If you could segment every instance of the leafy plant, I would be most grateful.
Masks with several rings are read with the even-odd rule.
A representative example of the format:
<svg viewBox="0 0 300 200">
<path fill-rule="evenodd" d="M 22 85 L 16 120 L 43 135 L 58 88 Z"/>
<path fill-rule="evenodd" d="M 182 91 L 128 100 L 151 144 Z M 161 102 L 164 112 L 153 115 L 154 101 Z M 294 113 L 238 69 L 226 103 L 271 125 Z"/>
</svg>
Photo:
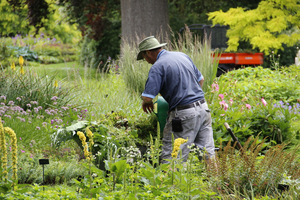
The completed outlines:
<svg viewBox="0 0 300 200">
<path fill-rule="evenodd" d="M 286 152 L 284 149 L 286 145 L 277 145 L 268 149 L 262 154 L 262 150 L 264 147 L 264 142 L 259 142 L 257 136 L 256 138 L 250 137 L 244 145 L 242 150 L 238 151 L 235 151 L 230 142 L 218 153 L 217 165 L 213 166 L 214 170 L 210 171 L 211 181 L 215 189 L 225 196 L 235 195 L 235 198 L 247 198 L 260 197 L 267 196 L 273 197 L 281 193 L 278 189 L 278 185 L 284 178 L 283 174 L 289 173 L 295 180 L 299 179 L 299 173 L 297 151 Z"/>
<path fill-rule="evenodd" d="M 28 61 L 37 61 L 35 62 L 39 61 L 37 53 L 32 51 L 29 46 L 21 47 L 12 46 L 8 46 L 8 48 L 12 50 L 14 52 L 13 55 L 14 56 L 18 58 L 21 56 Z"/>
</svg>

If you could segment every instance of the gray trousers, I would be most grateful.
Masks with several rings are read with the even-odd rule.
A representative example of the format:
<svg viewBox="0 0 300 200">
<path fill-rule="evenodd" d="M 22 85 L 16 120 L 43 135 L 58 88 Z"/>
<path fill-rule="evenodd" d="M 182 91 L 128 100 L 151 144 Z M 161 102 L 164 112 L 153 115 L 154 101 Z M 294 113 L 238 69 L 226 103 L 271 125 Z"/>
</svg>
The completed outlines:
<svg viewBox="0 0 300 200">
<path fill-rule="evenodd" d="M 176 109 L 170 112 L 169 112 L 166 124 L 163 133 L 161 159 L 160 157 L 162 163 L 169 163 L 168 159 L 171 159 L 172 147 L 172 133 L 174 136 L 174 140 L 178 138 L 188 139 L 187 143 L 182 144 L 180 147 L 182 151 L 182 158 L 184 162 L 187 160 L 190 149 L 187 147 L 192 145 L 193 143 L 200 148 L 205 150 L 209 157 L 213 157 L 215 154 L 215 149 L 213 136 L 211 115 L 206 102 L 200 105 L 194 105 L 194 107 L 182 110 L 178 110 Z M 172 120 L 175 116 L 180 118 L 182 122 L 183 131 L 179 132 L 172 132 Z M 180 155 L 178 152 L 178 159 Z"/>
</svg>

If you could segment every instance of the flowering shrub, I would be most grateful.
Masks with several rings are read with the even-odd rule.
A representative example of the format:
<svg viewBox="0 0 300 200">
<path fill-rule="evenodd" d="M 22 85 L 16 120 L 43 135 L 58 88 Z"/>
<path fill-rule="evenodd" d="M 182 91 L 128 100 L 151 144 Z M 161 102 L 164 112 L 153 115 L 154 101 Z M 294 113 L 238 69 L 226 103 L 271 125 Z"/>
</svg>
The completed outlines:
<svg viewBox="0 0 300 200">
<path fill-rule="evenodd" d="M 229 123 L 237 137 L 243 142 L 251 135 L 255 136 L 259 135 L 261 139 L 267 138 L 266 143 L 270 142 L 281 143 L 285 142 L 297 143 L 297 136 L 300 130 L 296 124 L 300 124 L 300 107 L 298 101 L 300 101 L 298 91 L 294 91 L 293 87 L 286 85 L 284 89 L 293 93 L 281 93 L 280 97 L 276 95 L 277 91 L 277 87 L 284 87 L 280 84 L 291 84 L 286 82 L 285 76 L 293 78 L 292 84 L 298 84 L 296 88 L 300 86 L 300 81 L 297 77 L 298 71 L 289 70 L 292 72 L 283 71 L 282 73 L 272 71 L 268 69 L 256 68 L 247 68 L 245 69 L 237 70 L 224 75 L 211 87 L 211 92 L 207 94 L 207 100 L 209 101 L 212 112 L 213 126 L 215 139 L 220 143 L 225 143 L 231 139 L 224 126 L 225 122 Z M 266 85 L 264 81 L 269 81 L 269 77 L 272 77 L 272 81 L 281 79 L 276 86 L 273 84 Z M 272 87 L 276 87 L 274 92 Z"/>
</svg>

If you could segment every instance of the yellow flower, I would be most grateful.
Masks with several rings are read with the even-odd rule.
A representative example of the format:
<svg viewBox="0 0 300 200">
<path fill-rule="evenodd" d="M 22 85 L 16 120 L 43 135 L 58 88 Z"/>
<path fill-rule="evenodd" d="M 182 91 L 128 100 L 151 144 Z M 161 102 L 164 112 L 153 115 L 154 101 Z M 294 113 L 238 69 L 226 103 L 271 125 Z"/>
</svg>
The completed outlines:
<svg viewBox="0 0 300 200">
<path fill-rule="evenodd" d="M 25 73 L 23 66 L 21 66 L 20 72 L 23 76 Z"/>
<path fill-rule="evenodd" d="M 12 153 L 12 163 L 13 175 L 13 179 L 16 180 L 17 180 L 17 138 L 15 133 L 11 128 L 7 127 L 5 127 L 4 130 L 7 134 L 8 133 L 11 139 Z"/>
<path fill-rule="evenodd" d="M 6 180 L 8 178 L 7 165 L 7 149 L 6 145 L 5 134 L 2 122 L 2 120 L 0 117 L 0 136 L 1 152 L 1 160 L 3 176 Z"/>
<path fill-rule="evenodd" d="M 58 82 L 59 81 L 55 80 L 54 85 L 54 87 L 58 87 Z"/>
<path fill-rule="evenodd" d="M 88 126 L 86 129 L 87 136 L 89 137 L 90 148 L 94 143 L 93 140 L 93 134 L 90 130 Z"/>
<path fill-rule="evenodd" d="M 19 62 L 20 66 L 23 66 L 24 62 L 24 60 L 22 56 L 19 57 Z"/>
<path fill-rule="evenodd" d="M 173 158 L 177 158 L 179 150 L 180 150 L 180 145 L 185 143 L 189 140 L 181 138 L 177 138 L 174 142 L 173 152 L 171 154 Z"/>
<path fill-rule="evenodd" d="M 77 134 L 82 143 L 82 147 L 84 148 L 84 155 L 88 161 L 89 159 L 90 161 L 90 153 L 88 151 L 88 146 L 86 142 L 86 138 L 83 132 L 79 131 L 78 130 Z"/>
<path fill-rule="evenodd" d="M 14 72 L 15 70 L 15 63 L 13 62 L 12 61 L 11 68 Z"/>
</svg>

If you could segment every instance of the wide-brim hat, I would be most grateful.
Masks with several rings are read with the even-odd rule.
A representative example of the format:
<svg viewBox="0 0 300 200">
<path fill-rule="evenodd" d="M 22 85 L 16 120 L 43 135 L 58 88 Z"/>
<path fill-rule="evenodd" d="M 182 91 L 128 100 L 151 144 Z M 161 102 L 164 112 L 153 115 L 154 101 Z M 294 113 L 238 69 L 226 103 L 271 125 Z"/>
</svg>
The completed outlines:
<svg viewBox="0 0 300 200">
<path fill-rule="evenodd" d="M 139 60 L 143 59 L 142 52 L 145 51 L 154 49 L 165 46 L 168 43 L 164 43 L 160 44 L 157 39 L 153 36 L 150 36 L 142 40 L 139 44 L 139 52 L 137 56 L 137 60 Z"/>
</svg>

